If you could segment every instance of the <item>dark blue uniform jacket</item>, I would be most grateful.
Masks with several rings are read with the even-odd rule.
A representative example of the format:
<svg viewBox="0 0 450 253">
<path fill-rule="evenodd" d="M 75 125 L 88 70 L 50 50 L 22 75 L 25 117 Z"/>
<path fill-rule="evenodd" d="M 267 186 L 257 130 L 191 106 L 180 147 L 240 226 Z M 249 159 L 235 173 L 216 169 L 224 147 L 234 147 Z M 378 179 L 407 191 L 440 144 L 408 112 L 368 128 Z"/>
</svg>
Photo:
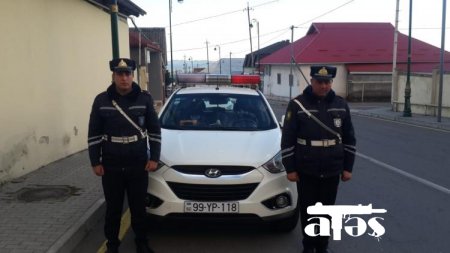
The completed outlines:
<svg viewBox="0 0 450 253">
<path fill-rule="evenodd" d="M 90 116 L 88 137 L 89 153 L 91 164 L 93 166 L 101 164 L 117 167 L 131 165 L 144 164 L 148 160 L 159 161 L 161 146 L 161 132 L 158 117 L 153 106 L 153 99 L 149 93 L 141 90 L 137 84 L 133 83 L 131 92 L 123 97 L 117 93 L 114 84 L 110 85 L 105 92 L 101 93 L 95 98 Z M 127 115 L 142 129 L 148 131 L 150 147 L 150 152 L 147 151 L 147 142 L 145 138 L 142 138 L 140 132 L 112 105 L 112 99 L 114 99 Z M 116 137 L 131 136 L 135 135 L 139 137 L 139 141 L 126 144 L 120 143 L 113 143 L 108 139 L 112 136 Z"/>
<path fill-rule="evenodd" d="M 336 96 L 332 89 L 325 98 L 319 98 L 312 93 L 312 87 L 308 86 L 303 93 L 295 98 L 302 103 L 304 107 L 326 125 L 341 135 L 342 139 L 342 143 L 327 147 L 317 147 L 309 145 L 303 145 L 298 143 L 298 138 L 308 141 L 314 140 L 333 139 L 339 141 L 337 137 L 323 128 L 306 114 L 295 101 L 290 101 L 288 105 L 283 126 L 283 131 L 281 147 L 283 159 L 283 163 L 288 173 L 296 171 L 302 174 L 306 174 L 319 177 L 330 177 L 340 174 L 343 170 L 352 171 L 355 157 L 355 147 L 356 141 L 348 105 L 343 98 Z"/>
</svg>

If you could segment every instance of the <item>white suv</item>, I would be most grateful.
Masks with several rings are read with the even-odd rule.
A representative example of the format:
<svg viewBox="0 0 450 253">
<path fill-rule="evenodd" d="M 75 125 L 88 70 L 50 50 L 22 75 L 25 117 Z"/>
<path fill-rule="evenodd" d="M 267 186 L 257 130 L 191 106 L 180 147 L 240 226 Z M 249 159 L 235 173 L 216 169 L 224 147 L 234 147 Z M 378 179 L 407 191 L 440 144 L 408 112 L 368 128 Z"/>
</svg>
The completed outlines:
<svg viewBox="0 0 450 253">
<path fill-rule="evenodd" d="M 151 216 L 193 218 L 247 218 L 268 221 L 274 229 L 281 231 L 290 231 L 296 227 L 298 219 L 296 184 L 288 181 L 281 160 L 280 144 L 281 138 L 281 129 L 271 108 L 261 91 L 252 89 L 222 86 L 185 87 L 174 92 L 160 112 L 159 116 L 162 130 L 162 146 L 159 170 L 149 173 L 149 183 L 147 201 L 147 211 Z"/>
</svg>

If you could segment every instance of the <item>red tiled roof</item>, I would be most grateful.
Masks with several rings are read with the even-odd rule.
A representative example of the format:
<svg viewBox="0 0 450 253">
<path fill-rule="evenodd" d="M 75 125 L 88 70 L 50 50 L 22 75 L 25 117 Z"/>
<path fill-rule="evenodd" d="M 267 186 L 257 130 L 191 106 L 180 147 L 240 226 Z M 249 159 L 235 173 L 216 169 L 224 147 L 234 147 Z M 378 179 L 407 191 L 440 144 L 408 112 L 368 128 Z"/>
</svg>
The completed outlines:
<svg viewBox="0 0 450 253">
<path fill-rule="evenodd" d="M 363 69 L 372 72 L 388 72 L 393 71 L 386 66 L 392 66 L 393 54 L 394 27 L 389 23 L 313 23 L 305 36 L 293 43 L 294 51 L 294 57 L 297 63 L 307 64 L 330 63 L 357 64 L 352 66 L 353 69 Z M 439 65 L 440 55 L 440 49 L 424 42 L 413 38 L 411 42 L 412 44 L 412 58 L 413 71 L 424 72 L 430 72 L 435 67 Z M 260 60 L 260 64 L 289 64 L 290 54 L 290 45 L 289 45 Z M 408 36 L 400 33 L 398 35 L 397 64 L 399 70 L 406 70 L 408 43 Z M 450 63 L 450 53 L 445 52 L 445 61 Z M 359 64 L 363 64 L 365 66 L 355 67 Z"/>
</svg>

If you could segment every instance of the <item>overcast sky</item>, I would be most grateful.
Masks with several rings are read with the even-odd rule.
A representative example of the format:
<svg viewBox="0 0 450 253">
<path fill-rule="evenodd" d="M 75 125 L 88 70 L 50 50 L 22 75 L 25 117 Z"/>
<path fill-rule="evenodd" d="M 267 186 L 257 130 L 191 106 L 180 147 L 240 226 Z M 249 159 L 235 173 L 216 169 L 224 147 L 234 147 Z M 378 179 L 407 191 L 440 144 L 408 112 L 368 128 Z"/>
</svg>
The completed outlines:
<svg viewBox="0 0 450 253">
<path fill-rule="evenodd" d="M 261 48 L 282 40 L 291 40 L 291 25 L 298 26 L 294 30 L 294 41 L 304 36 L 312 22 L 386 22 L 395 25 L 396 0 L 248 0 L 184 0 L 183 3 L 173 0 L 172 9 L 173 60 L 181 60 L 191 58 L 195 60 L 207 60 L 206 40 L 209 44 L 209 61 L 217 61 L 219 57 L 219 52 L 213 49 L 217 44 L 220 48 L 222 58 L 228 58 L 231 52 L 233 58 L 237 57 L 242 58 L 250 52 L 250 38 L 248 26 L 247 3 L 250 7 L 250 20 L 256 19 L 259 23 L 259 39 Z M 440 48 L 441 42 L 442 10 L 442 0 L 413 0 L 412 36 Z M 166 33 L 168 50 L 170 50 L 169 37 L 169 0 L 131 0 L 148 13 L 135 19 L 138 26 L 143 27 L 166 27 Z M 407 35 L 409 18 L 409 0 L 400 0 L 399 11 L 399 31 Z M 257 25 L 255 21 L 252 31 L 252 45 L 253 51 L 258 49 Z M 450 39 L 446 39 L 446 50 L 449 51 Z M 446 28 L 450 26 L 449 17 L 447 17 Z M 170 55 L 168 51 L 168 59 L 170 60 Z"/>
</svg>

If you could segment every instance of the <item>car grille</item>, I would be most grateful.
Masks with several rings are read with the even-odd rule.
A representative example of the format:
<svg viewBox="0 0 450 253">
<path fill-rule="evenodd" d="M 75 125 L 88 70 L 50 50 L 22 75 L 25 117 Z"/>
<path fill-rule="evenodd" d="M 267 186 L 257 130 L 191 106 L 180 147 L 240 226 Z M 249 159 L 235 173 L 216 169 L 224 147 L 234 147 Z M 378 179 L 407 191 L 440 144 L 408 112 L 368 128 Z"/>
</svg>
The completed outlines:
<svg viewBox="0 0 450 253">
<path fill-rule="evenodd" d="M 181 173 L 188 174 L 204 175 L 206 170 L 211 168 L 218 169 L 221 171 L 221 175 L 235 175 L 244 174 L 251 171 L 255 169 L 254 167 L 248 166 L 225 166 L 219 165 L 221 166 L 207 165 L 175 165 L 177 166 L 172 166 L 173 169 Z"/>
<path fill-rule="evenodd" d="M 169 186 L 178 198 L 186 200 L 209 201 L 223 201 L 242 200 L 247 198 L 254 191 L 258 184 L 258 183 L 245 184 L 227 185 L 214 185 L 192 184 L 186 184 L 180 183 L 168 182 Z"/>
</svg>

